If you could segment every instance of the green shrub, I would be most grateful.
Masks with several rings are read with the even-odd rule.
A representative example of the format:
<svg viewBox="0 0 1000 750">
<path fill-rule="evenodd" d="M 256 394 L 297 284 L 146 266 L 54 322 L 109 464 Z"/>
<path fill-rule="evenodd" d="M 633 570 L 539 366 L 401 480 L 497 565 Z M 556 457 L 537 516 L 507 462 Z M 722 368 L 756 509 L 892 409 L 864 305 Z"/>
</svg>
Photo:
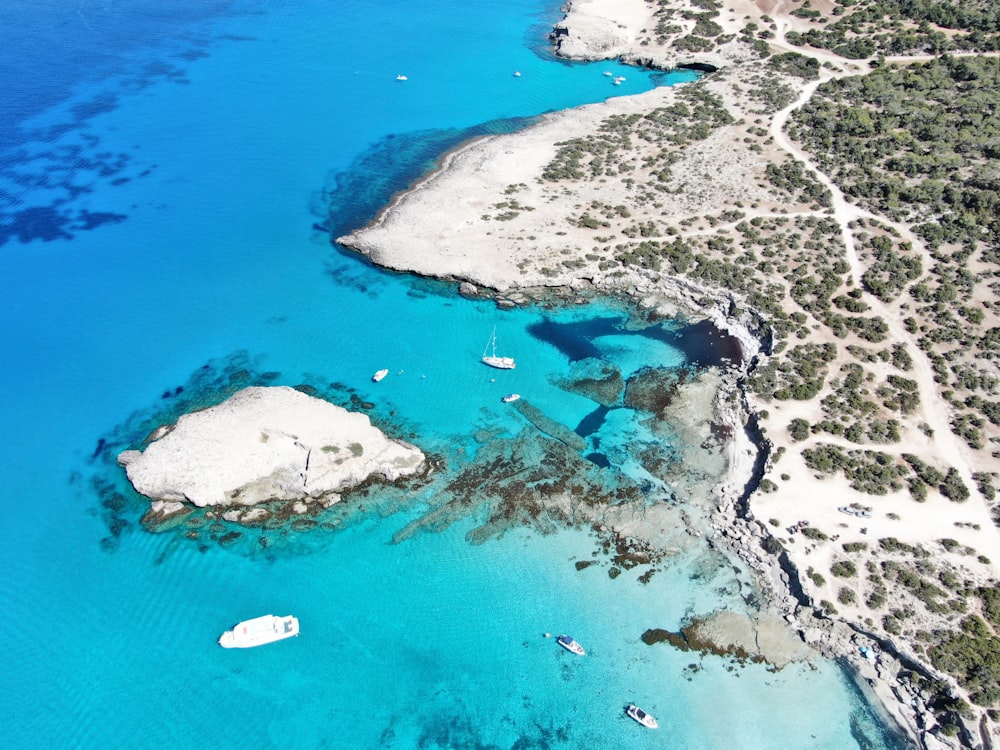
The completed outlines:
<svg viewBox="0 0 1000 750">
<path fill-rule="evenodd" d="M 823 587 L 826 583 L 826 579 L 819 573 L 815 571 L 810 567 L 807 571 L 807 575 L 817 587 Z"/>
<path fill-rule="evenodd" d="M 799 442 L 808 438 L 810 434 L 810 426 L 807 420 L 800 418 L 794 418 L 789 426 L 789 434 L 794 441 Z"/>
<path fill-rule="evenodd" d="M 762 548 L 768 553 L 774 555 L 778 555 L 782 552 L 784 548 L 780 541 L 776 537 L 768 535 L 762 542 Z"/>
<path fill-rule="evenodd" d="M 854 591 L 847 587 L 841 587 L 838 593 L 838 602 L 845 605 L 850 605 L 855 603 L 856 599 L 856 595 Z"/>
<path fill-rule="evenodd" d="M 939 488 L 942 495 L 954 502 L 964 502 L 969 498 L 970 492 L 959 475 L 956 469 L 951 467 L 944 481 Z"/>
<path fill-rule="evenodd" d="M 820 541 L 827 540 L 829 537 L 820 530 L 810 526 L 806 526 L 800 531 L 804 536 L 812 540 Z"/>
<path fill-rule="evenodd" d="M 870 593 L 866 600 L 866 606 L 871 609 L 878 609 L 883 607 L 887 603 L 885 588 L 879 587 Z"/>
<path fill-rule="evenodd" d="M 845 560 L 834 562 L 831 568 L 831 573 L 835 576 L 845 578 L 857 576 L 857 568 L 853 562 Z"/>
</svg>

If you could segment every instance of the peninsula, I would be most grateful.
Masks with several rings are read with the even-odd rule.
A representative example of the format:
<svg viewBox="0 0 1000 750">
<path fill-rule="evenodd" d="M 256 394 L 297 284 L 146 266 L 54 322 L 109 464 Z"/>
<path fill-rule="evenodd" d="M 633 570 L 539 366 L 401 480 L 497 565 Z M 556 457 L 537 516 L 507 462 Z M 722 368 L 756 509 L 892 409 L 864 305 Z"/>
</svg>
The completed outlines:
<svg viewBox="0 0 1000 750">
<path fill-rule="evenodd" d="M 557 113 L 523 132 L 477 140 L 449 155 L 440 169 L 401 196 L 371 225 L 337 240 L 386 267 L 463 282 L 463 291 L 513 305 L 556 289 L 628 296 L 652 312 L 707 317 L 745 342 L 746 361 L 718 406 L 734 425 L 729 477 L 716 490 L 715 539 L 749 563 L 774 610 L 820 651 L 849 660 L 919 747 L 992 747 L 1000 724 L 1000 615 L 998 510 L 994 487 L 1000 468 L 1000 379 L 995 352 L 1000 341 L 1000 194 L 997 141 L 998 28 L 995 10 L 977 3 L 962 16 L 945 3 L 730 0 L 576 0 L 550 37 L 559 54 L 578 59 L 614 58 L 663 70 L 685 65 L 712 72 L 693 83 Z M 752 470 L 757 450 L 766 455 L 763 473 Z"/>
</svg>

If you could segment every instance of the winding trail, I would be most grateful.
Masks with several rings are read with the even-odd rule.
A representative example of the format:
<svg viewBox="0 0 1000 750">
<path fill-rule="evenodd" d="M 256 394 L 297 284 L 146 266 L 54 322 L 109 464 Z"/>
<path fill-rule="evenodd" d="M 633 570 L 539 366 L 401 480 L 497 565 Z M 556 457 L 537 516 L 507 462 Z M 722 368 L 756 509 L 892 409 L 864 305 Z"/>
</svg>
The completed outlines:
<svg viewBox="0 0 1000 750">
<path fill-rule="evenodd" d="M 951 411 L 939 393 L 930 361 L 903 324 L 899 311 L 888 306 L 875 296 L 865 292 L 865 300 L 874 315 L 887 322 L 890 340 L 905 344 L 913 362 L 912 374 L 917 383 L 923 420 L 932 431 L 936 458 L 955 468 L 968 488 L 972 497 L 983 506 L 989 519 L 989 508 L 974 479 L 972 470 L 958 438 L 951 430 Z M 770 133 L 776 145 L 800 163 L 831 192 L 833 217 L 840 227 L 845 254 L 854 288 L 863 289 L 861 278 L 865 270 L 857 250 L 851 223 L 863 218 L 877 221 L 898 231 L 921 257 L 925 270 L 933 262 L 930 254 L 908 227 L 851 204 L 831 178 L 786 134 L 785 127 L 792 113 L 807 103 L 822 83 L 855 73 L 832 73 L 825 69 L 819 79 L 807 85 L 797 100 L 774 116 L 770 126 Z M 907 452 L 906 440 L 893 446 L 879 446 L 880 451 L 889 448 L 898 453 Z M 918 62 L 926 59 L 922 56 L 906 60 Z M 784 29 L 778 37 L 783 41 Z"/>
</svg>

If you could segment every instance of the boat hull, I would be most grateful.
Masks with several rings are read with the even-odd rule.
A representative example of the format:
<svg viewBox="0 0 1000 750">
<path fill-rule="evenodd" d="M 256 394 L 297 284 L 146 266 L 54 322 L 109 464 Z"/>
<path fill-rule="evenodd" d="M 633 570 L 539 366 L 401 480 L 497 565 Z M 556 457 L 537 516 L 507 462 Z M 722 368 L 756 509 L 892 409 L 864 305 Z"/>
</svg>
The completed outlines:
<svg viewBox="0 0 1000 750">
<path fill-rule="evenodd" d="M 583 647 L 571 637 L 567 636 L 560 636 L 556 639 L 560 646 L 574 654 L 581 655 L 585 655 L 585 651 Z"/>
<path fill-rule="evenodd" d="M 504 357 L 484 356 L 481 361 L 487 365 L 499 369 L 515 369 L 516 365 L 514 359 L 509 357 Z"/>
<path fill-rule="evenodd" d="M 638 723 L 647 728 L 654 729 L 658 729 L 658 724 L 655 718 L 641 709 L 634 705 L 629 705 L 626 710 L 627 715 Z"/>
<path fill-rule="evenodd" d="M 219 645 L 225 648 L 251 648 L 298 636 L 299 632 L 299 620 L 292 615 L 280 617 L 272 615 L 266 615 L 256 618 L 240 622 L 231 630 L 224 632 L 219 639 Z"/>
</svg>

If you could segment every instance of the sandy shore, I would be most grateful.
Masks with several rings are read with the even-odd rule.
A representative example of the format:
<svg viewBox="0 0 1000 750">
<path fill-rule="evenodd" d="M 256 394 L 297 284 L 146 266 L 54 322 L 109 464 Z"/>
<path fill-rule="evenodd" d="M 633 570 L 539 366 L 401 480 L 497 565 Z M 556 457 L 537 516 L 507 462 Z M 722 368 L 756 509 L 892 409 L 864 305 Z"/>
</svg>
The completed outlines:
<svg viewBox="0 0 1000 750">
<path fill-rule="evenodd" d="M 675 148 L 658 193 L 644 190 L 654 180 L 647 164 L 664 150 L 662 144 L 639 144 L 619 157 L 622 167 L 589 179 L 539 179 L 559 155 L 560 143 L 593 135 L 611 118 L 637 118 L 678 103 L 679 88 L 661 89 L 549 115 L 527 131 L 478 140 L 450 155 L 442 168 L 400 198 L 371 225 L 338 240 L 385 267 L 477 285 L 515 300 L 519 289 L 563 287 L 627 295 L 649 308 L 707 316 L 745 341 L 752 367 L 763 350 L 761 321 L 738 293 L 658 268 L 612 263 L 609 249 L 634 227 L 652 226 L 651 235 L 700 239 L 726 232 L 743 219 L 833 219 L 839 226 L 841 253 L 855 285 L 866 265 L 851 228 L 859 218 L 871 217 L 846 201 L 826 175 L 815 174 L 834 196 L 830 209 L 780 194 L 762 177 L 768 165 L 797 161 L 815 169 L 781 129 L 790 112 L 811 96 L 816 84 L 774 75 L 774 85 L 791 89 L 791 104 L 770 112 L 750 93 L 761 70 L 739 39 L 721 44 L 703 57 L 679 56 L 672 42 L 694 23 L 666 38 L 656 34 L 658 5 L 639 0 L 579 0 L 555 31 L 561 55 L 590 59 L 618 57 L 668 68 L 680 62 L 704 62 L 723 69 L 698 85 L 722 102 L 733 118 L 706 137 Z M 957 682 L 931 668 L 919 643 L 906 632 L 896 633 L 865 602 L 864 575 L 842 578 L 829 572 L 846 560 L 862 571 L 892 560 L 880 540 L 895 540 L 930 553 L 938 570 L 973 585 L 992 584 L 998 576 L 1000 540 L 987 500 L 979 494 L 973 474 L 997 468 L 965 447 L 949 429 L 949 407 L 940 394 L 929 363 L 902 322 L 904 312 L 873 299 L 870 305 L 889 322 L 890 339 L 910 351 L 921 407 L 903 422 L 900 439 L 891 445 L 861 446 L 821 432 L 793 441 L 787 427 L 797 418 L 814 424 L 823 419 L 822 399 L 834 392 L 829 384 L 811 400 L 766 401 L 736 386 L 749 373 L 732 373 L 716 409 L 734 428 L 727 479 L 715 489 L 717 509 L 713 517 L 718 543 L 742 557 L 756 573 L 773 609 L 808 643 L 827 654 L 847 659 L 893 717 L 921 747 L 958 746 L 933 732 L 935 720 L 918 692 L 897 677 L 901 669 L 915 669 L 949 683 L 956 695 L 964 695 Z M 914 455 L 955 469 L 971 492 L 969 501 L 955 504 L 934 491 L 919 504 L 903 489 L 876 496 L 856 491 L 844 476 L 817 473 L 807 465 L 803 450 L 820 445 Z M 776 29 L 773 49 L 784 50 L 783 32 L 807 26 L 777 3 L 724 0 L 714 21 L 735 38 L 749 21 Z M 890 605 L 916 609 L 908 629 L 955 628 L 953 616 L 923 610 L 898 586 L 886 593 Z M 858 74 L 867 64 L 817 52 L 825 64 L 821 79 Z M 838 348 L 831 369 L 851 361 L 842 341 L 815 325 L 804 341 Z M 769 457 L 763 483 L 754 474 L 759 438 L 749 426 L 749 414 L 756 413 Z M 765 552 L 761 543 L 770 536 L 784 547 L 780 557 Z M 891 374 L 887 364 L 869 366 L 875 383 Z M 678 0 L 671 8 L 697 10 L 685 0 Z M 996 731 L 984 717 L 981 735 Z"/>
</svg>

